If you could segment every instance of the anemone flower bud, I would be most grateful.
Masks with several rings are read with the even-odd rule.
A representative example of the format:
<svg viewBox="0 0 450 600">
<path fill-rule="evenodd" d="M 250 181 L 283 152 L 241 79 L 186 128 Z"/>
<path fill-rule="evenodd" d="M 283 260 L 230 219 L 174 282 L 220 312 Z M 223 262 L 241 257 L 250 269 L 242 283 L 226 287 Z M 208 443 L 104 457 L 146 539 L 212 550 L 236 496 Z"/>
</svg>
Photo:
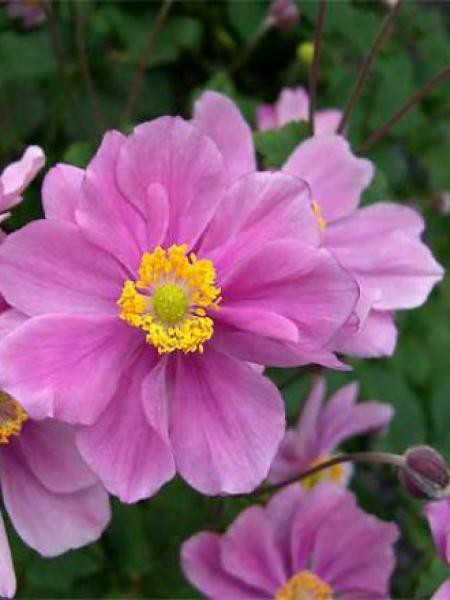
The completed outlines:
<svg viewBox="0 0 450 600">
<path fill-rule="evenodd" d="M 294 0 L 272 0 L 269 10 L 269 16 L 272 26 L 279 29 L 283 29 L 288 28 L 297 24 L 299 19 L 299 11 Z"/>
<path fill-rule="evenodd" d="M 450 495 L 450 473 L 446 464 L 443 458 L 437 451 L 430 447 L 426 446 L 416 446 L 407 450 L 404 456 L 405 461 L 399 472 L 400 479 L 405 490 L 412 498 L 431 500 L 439 500 Z"/>
</svg>

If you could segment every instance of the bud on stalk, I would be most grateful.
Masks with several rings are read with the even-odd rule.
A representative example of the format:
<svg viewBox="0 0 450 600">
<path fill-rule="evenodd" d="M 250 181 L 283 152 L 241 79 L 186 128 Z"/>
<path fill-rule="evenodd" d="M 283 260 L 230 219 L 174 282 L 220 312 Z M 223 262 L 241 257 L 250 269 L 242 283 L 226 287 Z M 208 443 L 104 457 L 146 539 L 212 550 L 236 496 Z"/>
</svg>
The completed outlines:
<svg viewBox="0 0 450 600">
<path fill-rule="evenodd" d="M 450 496 L 450 473 L 444 459 L 437 451 L 430 447 L 426 446 L 417 446 L 408 449 L 404 455 L 404 463 L 399 469 L 399 478 L 406 492 L 412 497 L 417 499 L 432 500 L 440 500 L 446 497 Z"/>
</svg>

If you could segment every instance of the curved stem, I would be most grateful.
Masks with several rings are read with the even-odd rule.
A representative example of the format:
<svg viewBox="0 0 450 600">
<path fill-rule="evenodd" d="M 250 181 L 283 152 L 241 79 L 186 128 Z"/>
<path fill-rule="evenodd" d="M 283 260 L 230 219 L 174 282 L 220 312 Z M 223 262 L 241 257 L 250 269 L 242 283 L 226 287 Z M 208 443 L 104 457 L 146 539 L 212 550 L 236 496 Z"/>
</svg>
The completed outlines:
<svg viewBox="0 0 450 600">
<path fill-rule="evenodd" d="M 314 43 L 314 53 L 309 75 L 309 109 L 308 118 L 310 135 L 314 136 L 314 116 L 315 110 L 317 85 L 319 76 L 320 54 L 324 23 L 327 4 L 327 0 L 320 0 L 318 11 L 317 22 L 315 30 Z"/>
<path fill-rule="evenodd" d="M 86 92 L 89 98 L 98 134 L 100 134 L 105 128 L 105 122 L 94 85 L 87 52 L 85 35 L 86 27 L 86 18 L 83 3 L 79 1 L 75 3 L 75 33 L 78 56 L 79 66 Z"/>
<path fill-rule="evenodd" d="M 174 0 L 162 0 L 161 6 L 157 14 L 152 26 L 149 31 L 145 48 L 141 57 L 131 85 L 130 92 L 122 116 L 122 121 L 125 125 L 130 121 L 138 98 L 142 88 L 146 69 L 157 41 L 162 30 Z"/>
<path fill-rule="evenodd" d="M 446 67 L 438 74 L 412 95 L 408 101 L 386 121 L 366 140 L 365 140 L 357 150 L 358 153 L 365 152 L 377 141 L 382 137 L 428 94 L 435 87 L 450 76 L 450 66 Z"/>
<path fill-rule="evenodd" d="M 381 46 L 401 5 L 402 0 L 398 1 L 387 14 L 384 19 L 381 27 L 367 55 L 364 59 L 359 70 L 356 80 L 346 104 L 339 124 L 336 133 L 341 134 L 346 126 L 350 116 L 359 97 L 371 66 L 373 62 L 374 58 Z"/>
<path fill-rule="evenodd" d="M 367 452 L 343 453 L 339 454 L 285 481 L 272 485 L 260 488 L 249 494 L 243 494 L 239 497 L 249 497 L 262 495 L 275 492 L 284 487 L 303 480 L 321 471 L 338 464 L 349 462 L 360 463 L 383 464 L 388 464 L 398 468 L 404 465 L 404 456 L 383 452 L 375 452 L 365 451 Z"/>
</svg>

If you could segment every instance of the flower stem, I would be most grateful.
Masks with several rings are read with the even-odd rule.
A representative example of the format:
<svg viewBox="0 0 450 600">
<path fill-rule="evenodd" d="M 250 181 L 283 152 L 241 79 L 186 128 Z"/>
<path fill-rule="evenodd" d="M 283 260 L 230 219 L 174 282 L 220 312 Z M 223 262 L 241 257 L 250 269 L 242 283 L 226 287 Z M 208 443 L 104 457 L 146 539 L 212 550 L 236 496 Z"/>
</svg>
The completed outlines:
<svg viewBox="0 0 450 600">
<path fill-rule="evenodd" d="M 317 86 L 319 75 L 320 56 L 321 44 L 323 36 L 323 30 L 327 4 L 327 0 L 320 0 L 318 9 L 314 40 L 314 51 L 313 58 L 309 72 L 309 113 L 308 118 L 310 135 L 314 136 L 314 116 L 316 105 L 316 98 Z"/>
<path fill-rule="evenodd" d="M 259 488 L 249 494 L 242 494 L 241 497 L 247 497 L 258 496 L 266 494 L 271 494 L 288 485 L 299 482 L 321 471 L 338 464 L 349 462 L 357 463 L 388 464 L 400 468 L 405 464 L 405 460 L 403 456 L 384 452 L 374 452 L 368 451 L 366 452 L 341 453 L 319 464 L 312 467 L 290 479 L 276 484 Z"/>
<path fill-rule="evenodd" d="M 129 95 L 122 116 L 122 122 L 127 125 L 132 118 L 134 109 L 142 88 L 144 80 L 145 72 L 159 36 L 162 31 L 172 5 L 175 0 L 162 0 L 162 3 L 154 21 L 149 31 L 145 47 L 139 61 L 138 66 L 134 75 Z"/>
<path fill-rule="evenodd" d="M 391 25 L 403 1 L 399 0 L 386 15 L 379 31 L 368 53 L 364 59 L 359 70 L 357 77 L 346 104 L 339 124 L 336 133 L 340 134 L 343 132 L 361 92 L 374 59 L 391 27 Z"/>
<path fill-rule="evenodd" d="M 369 138 L 365 140 L 357 150 L 358 153 L 366 152 L 371 146 L 381 138 L 412 109 L 433 89 L 440 83 L 450 76 L 450 66 L 446 67 L 411 96 L 409 100 L 374 132 Z"/>
<path fill-rule="evenodd" d="M 75 2 L 75 33 L 79 66 L 86 92 L 89 98 L 93 115 L 96 124 L 97 134 L 101 134 L 105 129 L 105 122 L 94 85 L 86 47 L 86 17 L 83 2 Z"/>
</svg>

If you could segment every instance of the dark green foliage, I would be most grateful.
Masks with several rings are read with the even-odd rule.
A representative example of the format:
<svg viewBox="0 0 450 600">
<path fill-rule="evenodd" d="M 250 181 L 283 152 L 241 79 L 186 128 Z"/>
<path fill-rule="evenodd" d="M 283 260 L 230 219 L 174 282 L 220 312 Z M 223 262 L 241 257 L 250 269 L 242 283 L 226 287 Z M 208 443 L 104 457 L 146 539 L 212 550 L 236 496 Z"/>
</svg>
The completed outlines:
<svg viewBox="0 0 450 600">
<path fill-rule="evenodd" d="M 166 113 L 190 115 L 192 103 L 205 88 L 231 95 L 253 126 L 256 105 L 274 101 L 283 86 L 307 85 L 307 69 L 295 55 L 298 43 L 312 40 L 317 2 L 299 1 L 303 21 L 294 30 L 268 32 L 242 69 L 231 75 L 230 68 L 264 17 L 268 2 L 239 0 L 176 2 L 146 69 L 143 89 L 130 122 L 122 123 L 122 113 L 136 68 L 159 5 L 155 2 L 80 2 L 86 18 L 86 43 L 95 87 L 106 127 L 129 130 L 134 123 Z M 101 597 L 190 598 L 199 596 L 182 577 L 178 559 L 179 543 L 203 527 L 222 531 L 247 501 L 202 497 L 178 479 L 150 501 L 127 507 L 115 502 L 112 525 L 98 544 L 53 560 L 42 559 L 26 548 L 9 528 L 19 582 L 19 598 L 78 598 Z M 57 67 L 45 25 L 27 32 L 0 10 L 0 164 L 14 160 L 26 144 L 37 143 L 45 148 L 49 166 L 64 161 L 84 167 L 98 144 L 100 134 L 83 81 L 74 32 L 76 1 L 53 2 L 65 52 L 67 74 L 76 104 L 71 106 Z M 424 307 L 398 316 L 399 342 L 394 358 L 375 361 L 353 361 L 354 371 L 328 374 L 330 390 L 355 379 L 361 381 L 361 398 L 391 402 L 397 415 L 390 430 L 378 439 L 353 440 L 348 447 L 356 450 L 373 446 L 400 452 L 413 443 L 424 442 L 436 445 L 450 460 L 450 286 L 447 278 Z M 450 216 L 438 213 L 431 193 L 450 189 L 449 145 L 450 141 L 450 86 L 446 81 L 371 149 L 368 156 L 378 168 L 372 187 L 364 194 L 364 202 L 393 201 L 416 204 L 427 218 L 427 240 L 439 261 L 448 267 L 450 255 Z M 427 6 L 405 1 L 392 33 L 378 56 L 350 122 L 349 137 L 355 149 L 417 89 L 450 61 L 449 16 L 443 5 Z M 394 597 L 426 598 L 450 572 L 437 558 L 419 505 L 407 499 L 388 470 L 360 467 L 352 484 L 365 508 L 383 518 L 397 520 L 404 534 L 398 548 L 400 564 L 394 580 Z M 386 10 L 382 2 L 329 2 L 318 92 L 318 108 L 344 106 L 359 65 L 379 27 Z M 261 166 L 278 168 L 307 132 L 305 123 L 295 123 L 275 132 L 255 133 L 255 142 Z M 290 422 L 295 421 L 311 381 L 311 370 L 271 370 L 269 374 L 282 389 Z M 40 216 L 39 180 L 5 226 L 10 230 Z"/>
</svg>

